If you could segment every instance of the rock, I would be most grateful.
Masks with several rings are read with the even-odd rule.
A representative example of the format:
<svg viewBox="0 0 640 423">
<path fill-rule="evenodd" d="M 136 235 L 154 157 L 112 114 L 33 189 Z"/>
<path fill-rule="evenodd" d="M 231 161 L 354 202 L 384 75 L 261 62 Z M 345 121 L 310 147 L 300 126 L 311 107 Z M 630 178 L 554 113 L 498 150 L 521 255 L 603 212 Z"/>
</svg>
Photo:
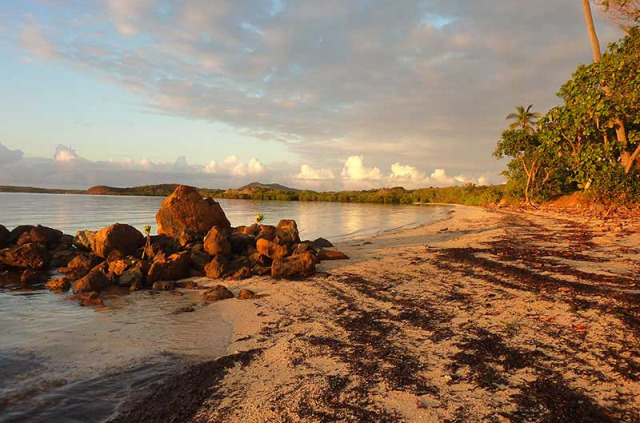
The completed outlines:
<svg viewBox="0 0 640 423">
<path fill-rule="evenodd" d="M 275 279 L 294 279 L 300 277 L 312 276 L 315 272 L 315 256 L 308 252 L 306 252 L 299 255 L 276 259 L 273 262 L 271 270 L 271 276 Z"/>
<path fill-rule="evenodd" d="M 11 234 L 11 240 L 14 244 L 24 233 L 28 233 L 35 227 L 32 225 L 19 225 L 12 230 L 10 234 Z"/>
<path fill-rule="evenodd" d="M 72 299 L 79 300 L 81 306 L 98 306 L 103 305 L 103 301 L 99 298 L 98 299 L 99 293 L 97 292 L 82 292 L 84 293 L 79 293 L 68 299 Z"/>
<path fill-rule="evenodd" d="M 99 264 L 103 260 L 91 253 L 85 254 L 80 254 L 75 257 L 67 264 L 67 268 L 71 270 L 78 269 L 86 269 L 87 271 L 93 268 Z"/>
<path fill-rule="evenodd" d="M 255 265 L 252 269 L 252 271 L 253 275 L 258 276 L 267 276 L 271 274 L 271 268 L 272 267 L 268 266 Z"/>
<path fill-rule="evenodd" d="M 0 250 L 0 262 L 8 266 L 13 267 L 32 269 L 42 269 L 46 267 L 50 260 L 50 254 L 42 245 L 31 243 L 25 245 L 13 247 L 8 249 Z"/>
<path fill-rule="evenodd" d="M 116 223 L 116 224 L 103 228 L 96 233 L 93 244 L 93 252 L 100 257 L 107 258 L 114 250 L 124 255 L 128 255 L 132 254 L 139 248 L 145 244 L 145 237 L 136 229 L 129 225 Z"/>
<path fill-rule="evenodd" d="M 231 225 L 220 205 L 211 199 L 204 200 L 196 189 L 192 187 L 182 185 L 177 187 L 173 193 L 163 201 L 161 207 L 156 216 L 156 220 L 158 225 L 158 233 L 177 238 L 183 230 L 190 231 L 202 236 L 208 232 L 214 226 L 229 228 Z"/>
<path fill-rule="evenodd" d="M 184 230 L 178 235 L 177 239 L 178 243 L 181 247 L 185 247 L 189 244 L 194 243 L 200 240 L 202 240 L 202 236 L 201 236 L 194 232 L 189 230 Z"/>
<path fill-rule="evenodd" d="M 33 242 L 32 240 L 29 232 L 23 232 L 16 241 L 16 245 L 21 246 Z"/>
<path fill-rule="evenodd" d="M 119 276 L 123 275 L 127 270 L 135 266 L 140 260 L 139 260 L 131 256 L 109 262 L 108 263 L 109 272 L 115 274 L 113 275 Z"/>
<path fill-rule="evenodd" d="M 253 276 L 252 270 L 250 267 L 246 266 L 242 266 L 232 274 L 229 277 L 229 279 L 236 280 L 243 280 L 249 278 Z"/>
<path fill-rule="evenodd" d="M 349 258 L 347 255 L 339 251 L 322 249 L 318 253 L 317 258 L 322 261 L 339 260 L 348 260 Z"/>
<path fill-rule="evenodd" d="M 70 281 L 66 278 L 59 278 L 48 281 L 46 284 L 46 288 L 54 292 L 65 292 L 69 290 L 71 286 L 71 285 Z"/>
<path fill-rule="evenodd" d="M 62 231 L 44 226 L 38 225 L 30 230 L 29 234 L 32 241 L 33 242 L 44 244 L 50 246 L 55 244 L 59 242 L 63 235 Z"/>
<path fill-rule="evenodd" d="M 258 265 L 266 267 L 270 267 L 272 263 L 272 259 L 267 256 L 256 251 L 256 252 L 252 254 L 248 257 L 249 263 L 252 266 Z"/>
<path fill-rule="evenodd" d="M 193 268 L 200 272 L 205 272 L 205 268 L 207 264 L 209 264 L 212 258 L 209 254 L 203 251 L 199 251 L 201 252 L 195 253 L 191 252 L 190 257 L 191 255 L 192 268 Z"/>
<path fill-rule="evenodd" d="M 273 260 L 285 257 L 289 254 L 289 246 L 285 245 L 276 244 L 275 242 L 264 239 L 258 239 L 256 246 L 258 252 L 272 259 Z"/>
<path fill-rule="evenodd" d="M 331 248 L 335 246 L 329 241 L 324 238 L 320 237 L 322 238 L 317 238 L 317 239 L 313 241 L 314 246 L 318 248 L 318 249 L 325 248 Z"/>
<path fill-rule="evenodd" d="M 225 275 L 229 270 L 229 264 L 226 258 L 220 255 L 216 255 L 210 263 L 205 266 L 205 271 L 208 278 L 214 279 L 218 279 Z"/>
<path fill-rule="evenodd" d="M 142 286 L 144 281 L 144 276 L 140 269 L 132 268 L 125 271 L 118 279 L 118 285 L 123 287 Z"/>
<path fill-rule="evenodd" d="M 189 277 L 189 273 L 191 262 L 189 252 L 180 252 L 182 253 L 173 254 L 168 257 L 161 257 L 152 263 L 147 276 L 147 283 L 151 284 L 153 282 L 160 280 L 166 280 L 173 281 L 183 279 Z"/>
<path fill-rule="evenodd" d="M 291 255 L 297 255 L 306 252 L 311 252 L 315 254 L 316 252 L 316 248 L 313 243 L 306 241 L 307 242 L 303 242 L 296 244 L 293 245 L 293 251 Z"/>
<path fill-rule="evenodd" d="M 73 283 L 72 290 L 74 294 L 90 292 L 98 292 L 110 285 L 110 281 L 106 274 L 104 265 L 99 265 L 94 268 L 85 276 Z"/>
<path fill-rule="evenodd" d="M 189 277 L 205 277 L 206 275 L 205 271 L 203 270 L 199 270 L 192 268 L 191 268 L 189 272 Z"/>
<path fill-rule="evenodd" d="M 270 241 L 274 240 L 276 236 L 276 227 L 271 225 L 261 225 L 259 226 L 260 230 L 257 236 L 256 235 L 256 239 L 266 239 Z"/>
<path fill-rule="evenodd" d="M 239 293 L 237 298 L 242 300 L 253 299 L 257 298 L 257 296 L 253 291 L 246 289 L 242 289 Z"/>
<path fill-rule="evenodd" d="M 192 254 L 198 254 L 204 251 L 204 246 L 203 242 L 200 242 L 193 245 L 190 250 Z"/>
<path fill-rule="evenodd" d="M 180 288 L 185 289 L 195 290 L 203 288 L 199 286 L 197 282 L 193 281 L 180 281 L 176 282 L 176 287 Z"/>
<path fill-rule="evenodd" d="M 20 277 L 20 282 L 22 286 L 28 286 L 43 283 L 46 281 L 46 275 L 42 272 L 35 271 L 35 270 L 28 269 L 23 271 Z"/>
<path fill-rule="evenodd" d="M 218 285 L 213 288 L 203 292 L 202 295 L 202 300 L 204 301 L 211 302 L 229 299 L 234 297 L 233 293 L 223 285 Z"/>
<path fill-rule="evenodd" d="M 1 225 L 0 225 L 0 249 L 2 249 L 8 247 L 11 243 L 11 233 L 5 226 Z"/>
<path fill-rule="evenodd" d="M 276 228 L 276 235 L 279 240 L 283 243 L 291 244 L 300 243 L 300 240 L 296 222 L 293 220 L 282 219 L 278 224 Z"/>
<path fill-rule="evenodd" d="M 175 283 L 172 281 L 155 281 L 153 285 L 152 289 L 156 291 L 171 291 L 175 289 Z"/>
<path fill-rule="evenodd" d="M 256 244 L 255 237 L 246 234 L 238 233 L 232 233 L 229 237 L 229 241 L 231 245 L 231 253 L 238 255 L 244 254 L 248 251 L 250 247 L 255 247 Z"/>
<path fill-rule="evenodd" d="M 73 240 L 73 245 L 80 250 L 88 251 L 92 251 L 95 238 L 97 231 L 82 230 L 77 232 Z"/>
<path fill-rule="evenodd" d="M 240 226 L 234 229 L 233 233 L 243 234 L 247 235 L 256 236 L 260 233 L 260 225 L 256 224 L 254 224 L 250 226 Z"/>
<path fill-rule="evenodd" d="M 228 239 L 228 235 L 227 230 L 223 228 L 213 227 L 207 234 L 204 240 L 204 249 L 209 255 L 214 256 L 219 254 L 226 255 L 231 255 L 231 245 Z"/>
</svg>

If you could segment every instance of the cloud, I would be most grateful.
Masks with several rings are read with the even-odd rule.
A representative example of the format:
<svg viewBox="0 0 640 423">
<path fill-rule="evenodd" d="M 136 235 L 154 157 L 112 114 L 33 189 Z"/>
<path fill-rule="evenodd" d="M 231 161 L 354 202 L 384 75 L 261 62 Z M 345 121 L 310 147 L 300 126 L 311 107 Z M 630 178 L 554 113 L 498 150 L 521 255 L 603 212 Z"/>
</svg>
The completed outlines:
<svg viewBox="0 0 640 423">
<path fill-rule="evenodd" d="M 20 150 L 10 150 L 0 142 L 0 167 L 21 161 L 23 157 L 23 152 Z"/>
<path fill-rule="evenodd" d="M 330 169 L 339 179 L 385 181 L 388 174 L 376 174 L 374 169 L 391 169 L 392 179 L 399 183 L 459 183 L 454 175 L 496 174 L 504 166 L 490 155 L 505 124 L 504 117 L 517 104 L 532 104 L 541 112 L 558 103 L 554 93 L 580 62 L 590 62 L 590 49 L 580 5 L 570 1 L 538 0 L 534 9 L 526 0 L 471 2 L 467 0 L 345 1 L 314 2 L 310 1 L 275 2 L 203 0 L 105 0 L 90 2 L 39 2 L 38 9 L 47 19 L 24 15 L 24 8 L 9 4 L 0 18 L 4 37 L 37 57 L 55 60 L 73 69 L 111 83 L 136 95 L 138 108 L 145 112 L 223 124 L 257 140 L 278 141 L 312 169 Z M 620 37 L 621 32 L 598 16 L 596 24 L 603 45 Z M 327 164 L 366 154 L 368 167 L 353 160 L 345 174 Z M 257 162 L 234 167 L 236 176 L 265 173 Z M 203 166 L 209 176 L 225 174 L 222 162 L 215 167 Z M 444 177 L 432 169 L 446 169 Z M 194 158 L 197 152 L 184 151 Z M 70 22 L 68 16 L 80 17 Z"/>
<path fill-rule="evenodd" d="M 20 32 L 20 42 L 22 47 L 29 52 L 38 57 L 46 59 L 56 59 L 62 56 L 61 55 L 55 46 L 47 37 L 43 35 L 41 27 L 37 20 L 34 16 L 30 14 L 26 16 L 26 21 L 22 26 Z M 25 58 L 25 62 L 29 62 L 30 58 Z"/>
<path fill-rule="evenodd" d="M 61 144 L 59 144 L 56 148 L 54 155 L 54 160 L 60 162 L 70 162 L 79 159 L 79 157 L 74 149 Z"/>
<path fill-rule="evenodd" d="M 350 156 L 345 163 L 341 175 L 344 180 L 357 181 L 367 180 L 368 181 L 379 180 L 383 177 L 381 171 L 376 167 L 368 167 L 364 165 L 364 156 Z"/>
<path fill-rule="evenodd" d="M 315 168 L 308 164 L 302 164 L 300 167 L 300 172 L 293 177 L 296 179 L 306 180 L 313 181 L 326 181 L 335 179 L 335 175 L 332 170 L 324 168 Z"/>
</svg>

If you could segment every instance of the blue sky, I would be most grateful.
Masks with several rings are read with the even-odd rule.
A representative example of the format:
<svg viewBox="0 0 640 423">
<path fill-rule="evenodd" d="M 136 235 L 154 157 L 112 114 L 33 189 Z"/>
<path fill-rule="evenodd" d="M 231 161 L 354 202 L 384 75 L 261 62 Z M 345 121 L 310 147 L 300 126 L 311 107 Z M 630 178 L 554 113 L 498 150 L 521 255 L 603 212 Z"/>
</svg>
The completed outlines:
<svg viewBox="0 0 640 423">
<path fill-rule="evenodd" d="M 532 103 L 542 112 L 557 102 L 554 94 L 578 63 L 590 60 L 590 51 L 580 5 L 573 0 L 539 0 L 533 9 L 526 0 L 471 2 L 464 0 L 410 0 L 399 2 L 376 0 L 271 0 L 240 0 L 232 2 L 209 0 L 5 0 L 0 5 L 0 115 L 0 184 L 83 187 L 93 184 L 135 185 L 143 183 L 178 182 L 229 188 L 256 179 L 316 189 L 368 188 L 393 185 L 420 186 L 499 182 L 502 165 L 490 156 L 504 124 L 504 117 L 515 105 Z M 597 25 L 603 46 L 622 34 L 597 14 Z"/>
</svg>

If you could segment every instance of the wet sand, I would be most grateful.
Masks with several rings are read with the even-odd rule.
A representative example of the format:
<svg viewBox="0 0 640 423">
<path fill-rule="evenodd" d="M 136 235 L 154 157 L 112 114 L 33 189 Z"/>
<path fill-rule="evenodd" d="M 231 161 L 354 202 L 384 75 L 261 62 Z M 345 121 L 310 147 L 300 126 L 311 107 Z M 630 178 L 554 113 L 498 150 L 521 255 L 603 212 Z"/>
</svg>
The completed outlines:
<svg viewBox="0 0 640 423">
<path fill-rule="evenodd" d="M 134 393 L 112 422 L 446 422 L 640 422 L 640 236 L 638 223 L 606 223 L 545 211 L 525 213 L 454 206 L 446 220 L 336 246 L 352 257 L 351 261 L 321 263 L 318 276 L 302 282 L 274 282 L 259 277 L 228 285 L 235 292 L 247 287 L 265 296 L 255 300 L 228 300 L 212 305 L 233 328 L 233 340 L 227 355 L 177 373 L 161 386 Z"/>
</svg>

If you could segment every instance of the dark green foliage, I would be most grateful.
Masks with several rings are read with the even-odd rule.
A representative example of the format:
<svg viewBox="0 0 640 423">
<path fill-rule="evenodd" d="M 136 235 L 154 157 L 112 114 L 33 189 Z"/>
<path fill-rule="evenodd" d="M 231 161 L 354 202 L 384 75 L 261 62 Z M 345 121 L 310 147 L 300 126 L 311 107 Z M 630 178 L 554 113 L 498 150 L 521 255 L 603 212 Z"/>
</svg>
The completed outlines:
<svg viewBox="0 0 640 423">
<path fill-rule="evenodd" d="M 635 188 L 638 184 L 638 174 L 634 169 L 638 167 L 640 151 L 640 30 L 633 28 L 627 37 L 612 45 L 599 62 L 579 66 L 570 81 L 563 85 L 558 94 L 564 103 L 552 109 L 538 122 L 537 131 L 513 130 L 503 132 L 495 153 L 498 158 L 507 156 L 513 158 L 504 174 L 507 178 L 506 194 L 525 198 L 528 202 L 535 199 L 542 200 L 577 190 L 589 192 L 594 201 L 623 203 L 633 201 L 640 201 L 639 191 Z"/>
</svg>

